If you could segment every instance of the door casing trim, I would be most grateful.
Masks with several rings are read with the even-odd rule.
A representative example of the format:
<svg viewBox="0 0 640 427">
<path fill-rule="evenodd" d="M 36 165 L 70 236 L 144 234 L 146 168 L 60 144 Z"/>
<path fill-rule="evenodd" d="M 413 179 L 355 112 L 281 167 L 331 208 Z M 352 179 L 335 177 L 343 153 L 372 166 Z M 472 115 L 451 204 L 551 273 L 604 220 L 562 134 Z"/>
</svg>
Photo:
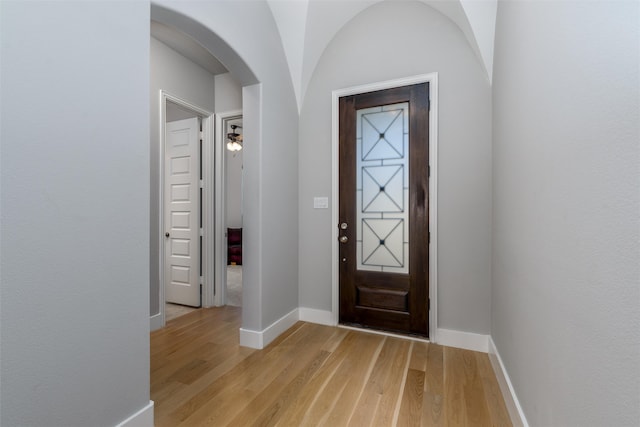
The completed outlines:
<svg viewBox="0 0 640 427">
<path fill-rule="evenodd" d="M 340 89 L 332 91 L 332 234 L 332 309 L 333 325 L 339 325 L 339 267 L 338 263 L 339 253 L 338 231 L 339 215 L 339 169 L 338 165 L 339 117 L 339 98 L 363 93 L 422 83 L 429 83 L 430 110 L 429 115 L 429 161 L 430 165 L 429 192 L 429 230 L 431 234 L 431 241 L 429 249 L 429 297 L 430 301 L 429 324 L 429 340 L 437 343 L 437 252 L 438 232 L 437 221 L 438 141 L 438 72 L 425 74 Z"/>
<path fill-rule="evenodd" d="M 202 125 L 203 148 L 202 153 L 203 183 L 204 187 L 202 204 L 203 226 L 203 240 L 202 255 L 203 280 L 201 304 L 204 308 L 212 305 L 214 293 L 214 259 L 215 255 L 214 244 L 215 231 L 214 226 L 215 205 L 214 196 L 214 185 L 216 177 L 219 171 L 214 171 L 214 113 L 204 109 L 176 96 L 170 94 L 164 90 L 159 90 L 160 103 L 159 164 L 160 177 L 159 188 L 159 227 L 158 232 L 160 237 L 159 246 L 159 291 L 160 313 L 160 327 L 164 327 L 166 323 L 165 306 L 165 240 L 163 236 L 165 231 L 164 224 L 165 218 L 164 211 L 165 167 L 164 163 L 166 138 L 166 105 L 169 101 L 195 113 L 201 117 Z"/>
</svg>

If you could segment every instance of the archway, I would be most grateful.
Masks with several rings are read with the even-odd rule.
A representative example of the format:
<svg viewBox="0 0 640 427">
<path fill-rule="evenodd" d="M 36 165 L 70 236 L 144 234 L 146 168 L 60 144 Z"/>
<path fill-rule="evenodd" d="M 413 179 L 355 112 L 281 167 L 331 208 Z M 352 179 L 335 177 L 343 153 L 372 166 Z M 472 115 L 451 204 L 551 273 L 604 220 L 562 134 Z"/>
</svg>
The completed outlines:
<svg viewBox="0 0 640 427">
<path fill-rule="evenodd" d="M 245 112 L 245 134 L 253 136 L 254 145 L 250 146 L 244 150 L 250 153 L 246 156 L 245 165 L 248 170 L 254 168 L 258 160 L 257 155 L 250 155 L 260 143 L 259 127 L 261 98 L 260 85 L 255 74 L 247 64 L 231 46 L 211 29 L 189 17 L 181 13 L 163 6 L 152 3 L 150 19 L 173 28 L 190 37 L 206 49 L 214 56 L 221 61 L 243 88 L 243 105 Z M 152 215 L 152 220 L 150 224 L 150 249 L 151 253 L 150 262 L 150 313 L 153 318 L 160 312 L 164 303 L 161 290 L 162 282 L 154 279 L 158 276 L 161 243 L 160 238 L 160 221 Z M 245 306 L 256 306 L 260 304 L 259 295 L 245 295 L 246 302 Z M 245 277 L 251 277 L 257 275 L 256 268 L 249 259 L 245 267 L 246 271 Z M 217 269 L 208 276 L 214 277 L 217 282 L 225 278 Z M 152 189 L 150 210 L 158 209 Z M 215 236 L 217 253 L 222 246 L 217 244 L 217 240 L 221 240 L 221 233 L 217 232 Z M 203 305 L 208 306 L 214 305 L 212 295 Z M 160 176 L 155 176 L 152 168 L 151 181 L 160 180 Z M 248 180 L 247 187 L 252 189 L 252 181 Z M 160 161 L 152 157 L 151 162 Z M 250 212 L 248 221 L 252 220 Z"/>
</svg>

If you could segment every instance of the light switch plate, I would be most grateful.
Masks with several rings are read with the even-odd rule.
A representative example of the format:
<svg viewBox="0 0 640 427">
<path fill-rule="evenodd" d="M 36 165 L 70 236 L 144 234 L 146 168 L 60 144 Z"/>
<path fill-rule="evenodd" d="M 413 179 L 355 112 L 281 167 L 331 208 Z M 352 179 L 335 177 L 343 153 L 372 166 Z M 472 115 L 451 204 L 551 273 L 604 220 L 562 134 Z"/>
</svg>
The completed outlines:
<svg viewBox="0 0 640 427">
<path fill-rule="evenodd" d="M 328 197 L 314 197 L 314 209 L 327 209 L 328 207 Z"/>
</svg>

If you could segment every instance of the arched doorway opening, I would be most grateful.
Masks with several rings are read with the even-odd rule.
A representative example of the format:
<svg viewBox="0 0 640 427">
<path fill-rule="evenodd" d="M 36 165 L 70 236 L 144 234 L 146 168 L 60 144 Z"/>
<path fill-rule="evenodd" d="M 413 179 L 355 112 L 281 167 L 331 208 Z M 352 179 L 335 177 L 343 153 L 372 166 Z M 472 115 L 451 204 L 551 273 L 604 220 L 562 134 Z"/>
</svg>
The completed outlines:
<svg viewBox="0 0 640 427">
<path fill-rule="evenodd" d="M 192 39 L 222 62 L 242 88 L 242 112 L 244 116 L 244 132 L 254 143 L 246 150 L 245 169 L 252 168 L 252 162 L 257 163 L 257 156 L 252 154 L 260 143 L 259 124 L 261 97 L 260 85 L 253 71 L 231 46 L 223 40 L 211 29 L 189 17 L 168 8 L 151 4 L 151 20 L 172 28 Z M 209 224 L 210 230 L 207 234 L 212 237 L 203 244 L 210 249 L 201 251 L 209 259 L 203 259 L 203 279 L 202 306 L 207 307 L 220 304 L 220 299 L 215 297 L 226 284 L 226 258 L 223 254 L 226 228 L 221 219 L 225 200 L 219 196 L 224 193 L 222 169 L 220 159 L 224 158 L 224 147 L 217 146 L 210 149 L 210 167 L 214 169 L 211 180 L 210 197 L 211 202 L 208 217 L 202 222 Z M 152 184 L 151 192 L 150 255 L 150 309 L 152 330 L 164 326 L 164 291 L 163 269 L 165 234 L 162 215 L 158 214 L 161 196 L 157 185 Z M 152 145 L 161 143 L 162 138 L 151 139 L 151 161 L 160 164 L 164 161 L 164 155 L 158 156 L 161 151 Z M 151 167 L 151 183 L 162 182 L 161 167 Z M 255 269 L 250 260 L 245 263 L 243 275 L 246 278 L 256 274 Z M 259 304 L 258 295 L 245 295 L 243 306 Z M 152 114 L 156 114 L 159 109 L 151 107 Z M 151 93 L 152 101 L 156 94 Z M 162 104 L 162 97 L 157 97 Z M 251 188 L 251 181 L 246 184 Z M 252 220 L 250 212 L 248 220 Z"/>
</svg>

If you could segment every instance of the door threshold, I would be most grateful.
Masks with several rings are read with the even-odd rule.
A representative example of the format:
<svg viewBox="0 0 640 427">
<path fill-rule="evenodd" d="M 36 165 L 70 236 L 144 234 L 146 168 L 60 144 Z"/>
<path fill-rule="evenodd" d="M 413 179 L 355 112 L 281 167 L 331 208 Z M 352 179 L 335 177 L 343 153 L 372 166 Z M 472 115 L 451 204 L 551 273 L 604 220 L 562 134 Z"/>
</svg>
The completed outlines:
<svg viewBox="0 0 640 427">
<path fill-rule="evenodd" d="M 416 336 L 399 334 L 381 330 L 365 328 L 350 326 L 342 324 L 338 324 L 337 327 L 339 328 L 368 333 L 386 336 L 396 338 L 409 340 L 418 342 L 422 342 L 431 343 L 430 339 Z"/>
</svg>

